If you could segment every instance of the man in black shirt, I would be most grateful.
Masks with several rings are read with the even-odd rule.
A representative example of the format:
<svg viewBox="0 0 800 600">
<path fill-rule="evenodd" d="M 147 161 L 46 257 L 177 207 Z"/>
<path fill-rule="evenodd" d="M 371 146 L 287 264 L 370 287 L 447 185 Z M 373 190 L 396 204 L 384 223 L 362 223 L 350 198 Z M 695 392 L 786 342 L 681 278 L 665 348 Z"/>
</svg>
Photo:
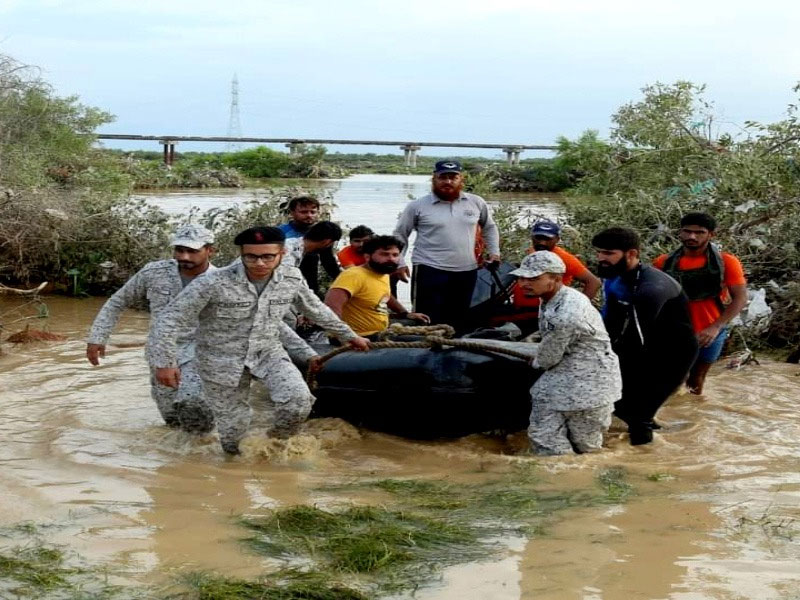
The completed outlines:
<svg viewBox="0 0 800 600">
<path fill-rule="evenodd" d="M 600 232 L 592 240 L 598 259 L 598 275 L 604 280 L 605 304 L 601 312 L 612 343 L 612 347 L 619 357 L 623 383 L 622 397 L 615 405 L 615 415 L 628 424 L 631 445 L 647 444 L 653 440 L 653 429 L 658 428 L 653 419 L 657 411 L 666 400 L 685 380 L 698 352 L 697 338 L 694 333 L 688 308 L 688 300 L 681 287 L 673 278 L 649 265 L 643 265 L 639 260 L 640 248 L 639 237 L 634 231 L 622 228 L 611 228 Z"/>
</svg>

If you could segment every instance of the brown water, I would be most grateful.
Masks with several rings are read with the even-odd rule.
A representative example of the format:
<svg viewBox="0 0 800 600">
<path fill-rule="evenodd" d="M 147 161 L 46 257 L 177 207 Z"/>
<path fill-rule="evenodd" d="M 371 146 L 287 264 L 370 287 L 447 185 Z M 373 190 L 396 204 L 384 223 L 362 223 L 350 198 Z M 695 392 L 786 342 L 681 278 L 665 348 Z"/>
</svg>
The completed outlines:
<svg viewBox="0 0 800 600">
<path fill-rule="evenodd" d="M 4 348 L 0 366 L 0 526 L 28 522 L 43 526 L 48 541 L 67 546 L 97 565 L 106 565 L 127 584 L 169 582 L 177 572 L 200 568 L 253 577 L 270 563 L 244 550 L 236 541 L 243 534 L 231 517 L 278 506 L 335 501 L 317 488 L 359 476 L 429 478 L 490 477 L 523 460 L 524 435 L 505 442 L 477 436 L 446 442 L 415 442 L 359 430 L 337 420 L 312 420 L 302 434 L 281 445 L 265 438 L 257 420 L 240 459 L 224 459 L 213 435 L 198 440 L 162 427 L 149 395 L 148 378 L 141 347 L 128 347 L 144 340 L 148 315 L 130 312 L 120 322 L 103 366 L 94 369 L 85 361 L 83 337 L 102 301 L 47 298 L 51 318 L 32 323 L 69 336 L 69 341 Z M 560 512 L 543 537 L 505 539 L 506 551 L 488 561 L 445 569 L 441 581 L 418 591 L 414 597 L 427 600 L 490 599 L 769 598 L 800 597 L 800 368 L 766 361 L 737 370 L 714 368 L 705 398 L 674 396 L 660 414 L 666 429 L 650 447 L 630 447 L 620 429 L 613 430 L 603 454 L 538 461 L 546 485 L 554 489 L 587 488 L 600 469 L 624 464 L 638 493 L 624 505 Z M 0 299 L 0 316 L 21 302 Z M 0 545 L 14 545 L 13 536 Z"/>
</svg>

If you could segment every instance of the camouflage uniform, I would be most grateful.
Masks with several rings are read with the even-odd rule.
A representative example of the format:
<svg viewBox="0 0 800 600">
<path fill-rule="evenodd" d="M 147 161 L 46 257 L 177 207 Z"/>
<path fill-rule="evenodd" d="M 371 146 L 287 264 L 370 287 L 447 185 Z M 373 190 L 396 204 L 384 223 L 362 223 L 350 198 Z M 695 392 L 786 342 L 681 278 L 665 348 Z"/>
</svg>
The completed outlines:
<svg viewBox="0 0 800 600">
<path fill-rule="evenodd" d="M 107 300 L 94 320 L 88 338 L 87 343 L 106 345 L 113 330 L 125 308 L 148 306 L 151 316 L 151 320 L 145 354 L 151 366 L 151 394 L 160 413 L 167 425 L 193 432 L 207 432 L 213 430 L 213 415 L 203 402 L 201 384 L 193 364 L 194 352 L 194 338 L 196 322 L 188 323 L 177 333 L 177 348 L 176 364 L 181 370 L 181 384 L 177 390 L 159 384 L 156 380 L 151 358 L 151 349 L 153 345 L 154 323 L 159 316 L 184 287 L 176 260 L 171 259 L 148 263 Z M 217 268 L 210 264 L 208 270 L 194 279 L 190 284 Z"/>
<path fill-rule="evenodd" d="M 287 351 L 295 358 L 306 361 L 317 354 L 282 321 L 289 309 L 295 309 L 344 341 L 356 338 L 356 334 L 312 293 L 298 269 L 280 265 L 274 272 L 260 295 L 247 277 L 244 265 L 237 261 L 183 291 L 156 322 L 156 341 L 153 346 L 154 363 L 159 367 L 174 367 L 176 363 L 176 334 L 182 328 L 198 319 L 196 365 L 204 386 L 204 397 L 214 413 L 223 449 L 235 453 L 250 424 L 251 410 L 247 398 L 251 380 L 258 379 L 266 386 L 275 407 L 273 435 L 285 437 L 292 434 L 308 415 L 314 400 L 300 372 L 292 363 Z"/>
<path fill-rule="evenodd" d="M 580 453 L 601 449 L 603 433 L 610 424 L 614 402 L 621 396 L 621 379 L 618 360 L 611 348 L 610 340 L 600 315 L 585 295 L 564 285 L 550 301 L 542 304 L 538 323 L 543 336 L 533 366 L 545 371 L 531 388 L 533 405 L 528 433 L 534 452 L 538 454 L 568 454 L 573 452 L 573 445 Z"/>
<path fill-rule="evenodd" d="M 304 237 L 300 237 L 296 238 L 286 239 L 285 246 L 286 253 L 282 262 L 282 267 L 291 266 L 299 268 L 305 252 Z"/>
</svg>

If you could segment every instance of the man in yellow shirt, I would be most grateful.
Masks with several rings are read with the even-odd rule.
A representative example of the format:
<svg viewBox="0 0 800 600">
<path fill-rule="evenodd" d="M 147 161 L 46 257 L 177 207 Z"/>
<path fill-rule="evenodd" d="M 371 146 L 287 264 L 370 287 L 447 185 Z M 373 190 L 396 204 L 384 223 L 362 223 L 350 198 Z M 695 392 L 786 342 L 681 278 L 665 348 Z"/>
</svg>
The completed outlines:
<svg viewBox="0 0 800 600">
<path fill-rule="evenodd" d="M 390 276 L 399 266 L 403 244 L 398 238 L 384 235 L 371 238 L 364 243 L 363 250 L 366 261 L 363 265 L 352 267 L 342 272 L 331 285 L 324 302 L 346 323 L 358 334 L 365 337 L 374 336 L 388 327 L 390 312 L 402 317 L 425 323 L 431 322 L 428 316 L 420 313 L 409 313 L 403 306 L 390 292 Z"/>
</svg>

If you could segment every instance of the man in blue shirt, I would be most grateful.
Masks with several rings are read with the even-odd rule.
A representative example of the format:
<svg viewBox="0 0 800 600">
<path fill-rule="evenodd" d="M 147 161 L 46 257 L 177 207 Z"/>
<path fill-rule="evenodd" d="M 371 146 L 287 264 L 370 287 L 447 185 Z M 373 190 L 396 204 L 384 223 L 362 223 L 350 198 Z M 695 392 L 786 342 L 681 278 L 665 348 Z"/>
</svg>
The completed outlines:
<svg viewBox="0 0 800 600">
<path fill-rule="evenodd" d="M 697 340 L 692 327 L 687 298 L 678 282 L 658 269 L 640 262 L 640 237 L 632 230 L 615 227 L 600 232 L 592 240 L 598 259 L 598 274 L 604 281 L 605 303 L 602 310 L 603 320 L 611 340 L 613 350 L 618 355 L 622 377 L 622 398 L 615 403 L 614 414 L 628 425 L 631 445 L 649 444 L 653 438 L 653 430 L 658 428 L 654 420 L 656 412 L 667 399 L 685 380 L 698 352 Z"/>
<path fill-rule="evenodd" d="M 291 220 L 277 228 L 284 232 L 287 241 L 293 238 L 302 238 L 320 219 L 320 204 L 318 199 L 312 196 L 299 196 L 291 199 L 287 206 L 287 210 Z M 320 263 L 330 279 L 334 280 L 341 271 L 335 256 L 333 246 L 311 253 L 306 254 L 298 266 L 309 282 L 317 281 Z M 313 289 L 318 296 L 323 296 L 319 289 Z"/>
</svg>

